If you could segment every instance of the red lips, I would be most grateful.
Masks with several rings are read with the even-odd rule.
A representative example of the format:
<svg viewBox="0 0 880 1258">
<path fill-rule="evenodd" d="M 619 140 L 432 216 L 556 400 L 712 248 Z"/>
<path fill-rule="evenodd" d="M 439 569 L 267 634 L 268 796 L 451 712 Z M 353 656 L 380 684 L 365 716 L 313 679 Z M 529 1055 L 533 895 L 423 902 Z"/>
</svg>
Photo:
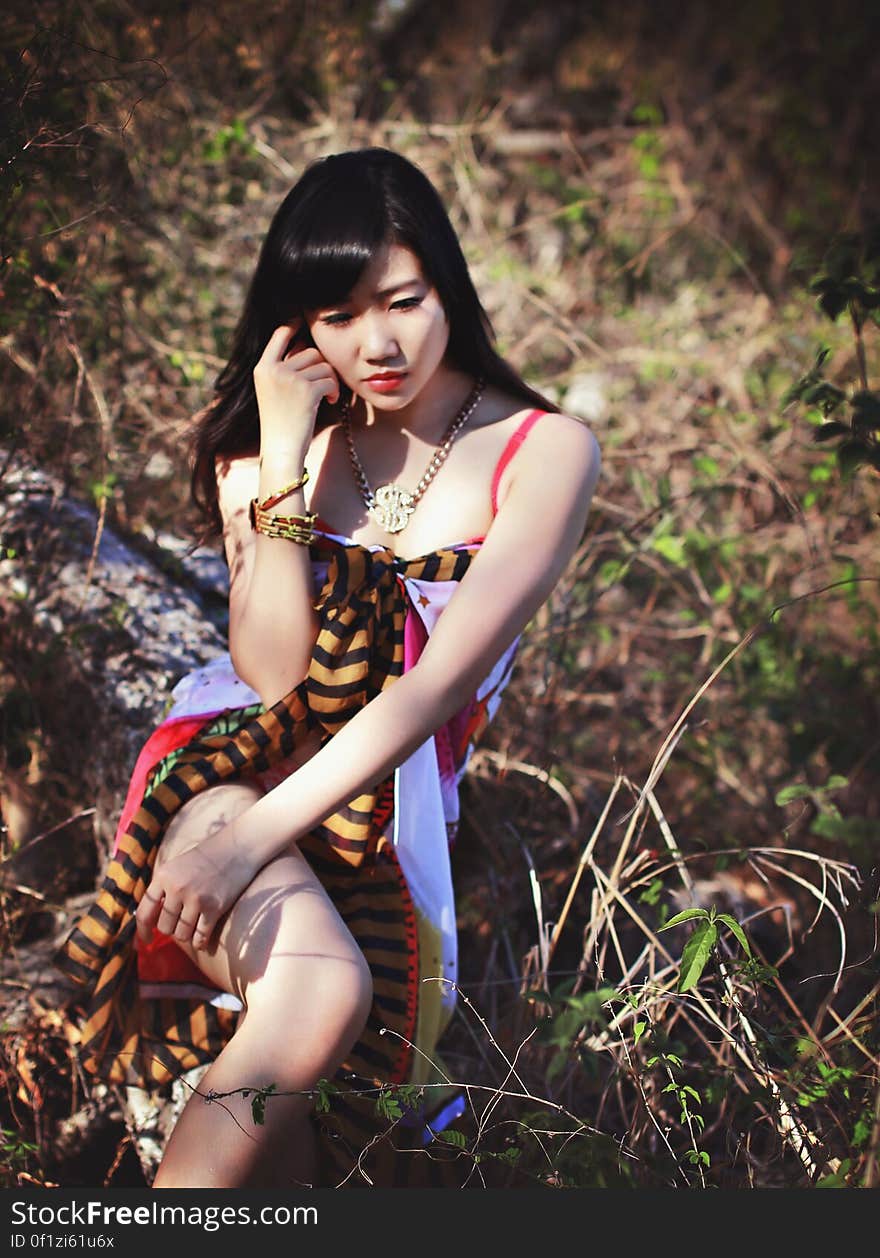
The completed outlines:
<svg viewBox="0 0 880 1258">
<path fill-rule="evenodd" d="M 367 378 L 365 383 L 374 389 L 383 392 L 389 392 L 398 387 L 405 379 L 407 373 L 381 373 Z"/>
</svg>

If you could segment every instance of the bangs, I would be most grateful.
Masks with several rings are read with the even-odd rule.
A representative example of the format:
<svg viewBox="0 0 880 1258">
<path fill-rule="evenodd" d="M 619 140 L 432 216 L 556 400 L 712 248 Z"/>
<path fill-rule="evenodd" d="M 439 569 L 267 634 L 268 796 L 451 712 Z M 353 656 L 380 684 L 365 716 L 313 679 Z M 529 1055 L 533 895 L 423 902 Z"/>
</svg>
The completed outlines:
<svg viewBox="0 0 880 1258">
<path fill-rule="evenodd" d="M 318 309 L 339 304 L 349 296 L 371 261 L 393 237 L 383 205 L 372 189 L 347 189 L 346 194 L 329 202 L 329 198 L 321 198 L 321 203 L 312 206 L 311 222 L 305 223 L 294 245 L 282 262 L 281 283 L 285 305 L 293 305 L 299 310 Z M 358 213 L 352 215 L 352 202 L 358 206 Z"/>
</svg>

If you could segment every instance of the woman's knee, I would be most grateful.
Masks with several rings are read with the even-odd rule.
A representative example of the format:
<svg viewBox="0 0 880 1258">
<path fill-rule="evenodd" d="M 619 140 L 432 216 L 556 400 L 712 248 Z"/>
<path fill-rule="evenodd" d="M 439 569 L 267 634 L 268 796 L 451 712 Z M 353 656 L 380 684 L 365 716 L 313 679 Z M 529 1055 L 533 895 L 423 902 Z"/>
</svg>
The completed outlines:
<svg viewBox="0 0 880 1258">
<path fill-rule="evenodd" d="M 189 800 L 176 812 L 167 825 L 156 854 L 156 866 L 202 842 L 239 816 L 262 797 L 264 792 L 254 781 L 222 782 L 201 792 Z"/>
<path fill-rule="evenodd" d="M 339 997 L 340 1009 L 343 1017 L 348 1016 L 349 1025 L 356 1030 L 355 1040 L 364 1029 L 373 1003 L 374 993 L 372 974 L 363 952 L 354 943 L 349 965 L 343 978 Z"/>
<path fill-rule="evenodd" d="M 341 1045 L 346 1052 L 362 1033 L 373 1003 L 373 979 L 367 960 L 355 940 L 331 906 L 331 913 L 322 921 L 308 923 L 309 913 L 304 914 L 309 928 L 304 938 L 302 921 L 278 923 L 266 956 L 246 974 L 240 990 L 246 1009 L 255 1012 L 282 1034 L 289 1034 L 301 1042 L 303 1037 L 315 1036 L 316 1043 Z M 288 916 L 292 916 L 294 905 L 288 905 Z"/>
<path fill-rule="evenodd" d="M 338 955 L 316 967 L 300 967 L 285 980 L 277 973 L 278 986 L 271 982 L 253 983 L 245 996 L 245 1009 L 235 1037 L 243 1050 L 248 1043 L 257 1053 L 261 1071 L 288 1086 L 309 1086 L 319 1078 L 331 1076 L 345 1060 L 363 1033 L 372 1005 L 372 979 L 362 954 L 347 960 Z"/>
</svg>

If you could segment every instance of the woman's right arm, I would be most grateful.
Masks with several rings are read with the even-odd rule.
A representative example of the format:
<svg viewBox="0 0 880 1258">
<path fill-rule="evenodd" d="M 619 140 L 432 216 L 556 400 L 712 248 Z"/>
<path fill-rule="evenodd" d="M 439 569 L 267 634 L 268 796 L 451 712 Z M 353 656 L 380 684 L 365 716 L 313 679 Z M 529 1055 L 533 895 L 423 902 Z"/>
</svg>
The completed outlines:
<svg viewBox="0 0 880 1258">
<path fill-rule="evenodd" d="M 249 518 L 249 502 L 255 497 L 262 501 L 302 475 L 313 432 L 316 413 L 322 397 L 337 400 L 339 387 L 336 375 L 313 346 L 286 356 L 296 329 L 286 325 L 275 330 L 254 372 L 261 433 L 260 458 L 218 459 L 216 466 L 219 504 L 230 576 L 229 611 L 229 648 L 236 673 L 255 690 L 269 707 L 305 678 L 318 630 L 310 555 L 306 545 L 253 532 Z M 302 487 L 286 496 L 273 510 L 282 515 L 301 515 L 306 511 Z"/>
</svg>

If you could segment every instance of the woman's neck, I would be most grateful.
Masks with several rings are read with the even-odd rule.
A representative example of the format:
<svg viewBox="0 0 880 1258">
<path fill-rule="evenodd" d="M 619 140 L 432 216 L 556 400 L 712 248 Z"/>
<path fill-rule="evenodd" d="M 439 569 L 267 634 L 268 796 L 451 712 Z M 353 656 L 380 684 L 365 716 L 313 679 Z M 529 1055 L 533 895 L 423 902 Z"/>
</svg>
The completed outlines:
<svg viewBox="0 0 880 1258">
<path fill-rule="evenodd" d="M 352 409 L 352 427 L 370 429 L 379 427 L 387 431 L 393 429 L 403 434 L 414 436 L 433 444 L 438 443 L 474 388 L 474 378 L 467 373 L 458 369 L 441 365 L 412 402 L 398 409 L 377 408 L 362 399 L 358 400 Z"/>
</svg>

